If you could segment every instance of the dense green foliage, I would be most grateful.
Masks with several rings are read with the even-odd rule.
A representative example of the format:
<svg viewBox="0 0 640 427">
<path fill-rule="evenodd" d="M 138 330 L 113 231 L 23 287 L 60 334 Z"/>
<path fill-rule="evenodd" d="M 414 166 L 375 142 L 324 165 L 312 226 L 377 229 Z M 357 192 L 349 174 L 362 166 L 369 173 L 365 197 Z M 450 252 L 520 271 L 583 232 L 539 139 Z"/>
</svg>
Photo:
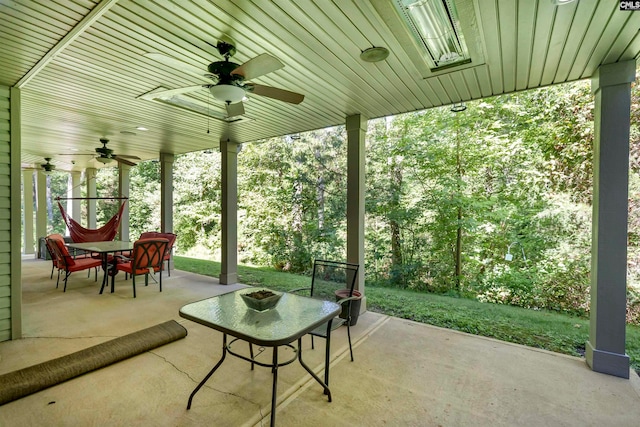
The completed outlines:
<svg viewBox="0 0 640 427">
<path fill-rule="evenodd" d="M 467 103 L 466 111 L 455 113 L 443 107 L 370 121 L 366 143 L 366 192 L 365 269 L 368 288 L 386 287 L 459 296 L 490 302 L 583 315 L 589 311 L 593 119 L 593 99 L 586 81 Z M 307 273 L 315 258 L 345 259 L 346 246 L 346 136 L 343 126 L 243 145 L 238 157 L 238 249 L 240 262 L 294 272 Z M 220 246 L 220 153 L 208 151 L 177 156 L 174 171 L 174 230 L 178 235 L 178 252 L 217 259 Z M 629 269 L 629 321 L 640 320 L 640 294 L 635 290 L 640 280 L 640 133 L 639 90 L 633 88 L 630 184 Z M 157 162 L 143 162 L 131 171 L 130 235 L 159 228 L 159 171 Z M 117 188 L 116 168 L 100 169 L 97 185 L 100 195 L 115 195 Z M 118 204 L 105 201 L 99 205 L 99 225 L 115 213 Z"/>
<path fill-rule="evenodd" d="M 576 356 L 583 354 L 585 343 L 588 339 L 588 321 L 582 318 L 541 310 L 536 311 L 502 305 L 479 302 L 467 299 L 449 297 L 414 291 L 394 288 L 368 287 L 366 291 L 368 309 L 385 314 L 492 338 Z M 311 277 L 301 275 L 284 273 L 273 268 L 239 265 L 239 276 L 242 283 L 284 291 L 309 286 Z M 176 268 L 185 271 L 217 277 L 220 272 L 220 263 L 205 260 L 176 256 L 175 261 Z M 627 325 L 627 352 L 634 370 L 640 371 L 640 326 Z"/>
</svg>

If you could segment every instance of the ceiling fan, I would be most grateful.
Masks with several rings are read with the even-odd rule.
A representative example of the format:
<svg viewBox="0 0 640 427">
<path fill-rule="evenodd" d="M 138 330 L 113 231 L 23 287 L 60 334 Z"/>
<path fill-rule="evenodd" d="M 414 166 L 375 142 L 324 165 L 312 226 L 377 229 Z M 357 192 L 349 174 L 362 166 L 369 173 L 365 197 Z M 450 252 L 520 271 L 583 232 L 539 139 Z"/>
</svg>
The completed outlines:
<svg viewBox="0 0 640 427">
<path fill-rule="evenodd" d="M 94 156 L 95 160 L 103 164 L 107 164 L 115 160 L 120 163 L 131 166 L 136 166 L 136 164 L 127 159 L 141 160 L 139 156 L 123 155 L 118 155 L 112 152 L 114 151 L 107 147 L 108 139 L 104 138 L 100 138 L 100 142 L 102 143 L 102 147 L 95 148 L 95 152 L 98 154 L 91 154 L 75 153 L 70 155 L 74 156 L 83 155 L 87 155 Z M 63 155 L 68 155 L 70 154 L 60 154 Z"/>
<path fill-rule="evenodd" d="M 39 165 L 33 164 L 28 165 L 24 164 L 23 163 L 21 169 L 25 170 L 29 170 L 42 171 L 45 175 L 49 175 L 50 174 L 56 169 L 56 165 L 55 165 L 49 162 L 53 159 L 49 157 L 47 157 L 43 159 L 47 162 Z"/>
<path fill-rule="evenodd" d="M 54 171 L 56 167 L 56 166 L 50 163 L 50 162 L 52 159 L 48 157 L 43 159 L 47 162 L 44 164 L 42 164 L 40 165 L 42 169 L 45 174 L 48 174 Z"/>
<path fill-rule="evenodd" d="M 283 68 L 284 66 L 277 58 L 265 53 L 257 56 L 240 65 L 229 60 L 236 52 L 235 43 L 229 38 L 225 37 L 217 42 L 216 48 L 224 60 L 210 63 L 207 68 L 208 72 L 201 75 L 212 80 L 212 84 L 205 84 L 149 93 L 141 96 L 142 99 L 152 99 L 171 96 L 195 91 L 204 88 L 208 89 L 215 99 L 225 102 L 227 113 L 230 117 L 244 114 L 244 107 L 242 102 L 247 93 L 266 97 L 294 104 L 300 104 L 304 99 L 304 95 L 274 87 L 252 83 L 247 81 Z M 147 53 L 146 56 L 171 67 L 194 74 L 193 67 L 170 57 L 157 53 Z"/>
</svg>

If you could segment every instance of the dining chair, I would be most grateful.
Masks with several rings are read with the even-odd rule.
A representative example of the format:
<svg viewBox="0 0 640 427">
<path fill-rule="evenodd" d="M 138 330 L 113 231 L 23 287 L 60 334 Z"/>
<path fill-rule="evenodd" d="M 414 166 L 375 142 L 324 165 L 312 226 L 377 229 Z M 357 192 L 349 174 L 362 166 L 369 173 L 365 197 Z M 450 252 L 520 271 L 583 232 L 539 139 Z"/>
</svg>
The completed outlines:
<svg viewBox="0 0 640 427">
<path fill-rule="evenodd" d="M 58 268 L 58 272 L 57 287 L 58 287 L 59 278 L 60 274 L 60 270 L 58 267 L 58 260 L 53 248 L 52 249 L 53 239 L 63 239 L 62 235 L 58 234 L 52 234 L 45 237 L 45 245 L 49 256 L 52 262 L 52 268 L 50 278 L 51 280 L 53 275 L 54 269 Z"/>
<path fill-rule="evenodd" d="M 149 274 L 159 272 L 159 291 L 162 292 L 162 274 L 164 259 L 169 241 L 165 238 L 146 238 L 135 241 L 131 253 L 131 257 L 127 258 L 119 255 L 115 258 L 119 261 L 111 266 L 118 271 L 122 271 L 132 276 L 133 290 L 133 297 L 136 298 L 136 288 L 135 279 L 136 275 L 145 275 L 145 286 L 148 286 L 148 282 Z M 111 276 L 112 284 L 113 284 L 115 274 Z"/>
<path fill-rule="evenodd" d="M 101 266 L 102 264 L 101 260 L 97 260 L 89 257 L 75 259 L 70 254 L 63 239 L 53 235 L 45 238 L 45 242 L 52 251 L 56 259 L 56 265 L 59 270 L 58 275 L 57 288 L 59 284 L 59 278 L 61 270 L 65 272 L 64 281 L 64 287 L 63 292 L 66 292 L 67 282 L 71 273 L 84 270 L 95 269 L 95 279 L 97 282 L 97 268 Z"/>
<path fill-rule="evenodd" d="M 144 232 L 140 234 L 140 239 L 147 238 L 165 238 L 169 241 L 165 255 L 163 259 L 167 262 L 167 266 L 168 276 L 170 276 L 170 262 L 172 254 L 173 249 L 177 236 L 176 234 L 168 232 Z"/>
<path fill-rule="evenodd" d="M 332 331 L 343 325 L 347 325 L 347 332 L 351 361 L 354 361 L 351 339 L 350 328 L 352 324 L 352 309 L 356 308 L 353 302 L 361 298 L 354 290 L 359 267 L 358 264 L 325 260 L 315 260 L 310 287 L 297 289 L 290 291 L 295 293 L 306 292 L 311 298 L 335 302 L 343 307 L 341 314 L 332 320 L 331 329 Z M 327 340 L 325 351 L 326 366 L 328 366 L 330 356 L 329 351 L 327 324 L 325 323 L 310 332 L 312 345 L 314 349 L 314 337 L 319 337 Z M 325 374 L 325 384 L 329 385 L 328 370 Z"/>
</svg>

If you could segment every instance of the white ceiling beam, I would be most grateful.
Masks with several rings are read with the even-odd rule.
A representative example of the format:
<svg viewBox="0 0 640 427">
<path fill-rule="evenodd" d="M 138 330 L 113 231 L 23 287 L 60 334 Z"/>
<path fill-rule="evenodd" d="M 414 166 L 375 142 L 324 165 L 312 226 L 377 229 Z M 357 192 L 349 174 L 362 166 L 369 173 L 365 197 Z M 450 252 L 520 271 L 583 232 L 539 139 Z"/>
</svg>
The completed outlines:
<svg viewBox="0 0 640 427">
<path fill-rule="evenodd" d="M 22 88 L 34 77 L 47 66 L 47 64 L 66 48 L 79 36 L 112 7 L 116 4 L 118 0 L 103 0 L 98 4 L 81 20 L 51 49 L 43 56 L 33 68 L 18 81 L 15 87 Z"/>
</svg>

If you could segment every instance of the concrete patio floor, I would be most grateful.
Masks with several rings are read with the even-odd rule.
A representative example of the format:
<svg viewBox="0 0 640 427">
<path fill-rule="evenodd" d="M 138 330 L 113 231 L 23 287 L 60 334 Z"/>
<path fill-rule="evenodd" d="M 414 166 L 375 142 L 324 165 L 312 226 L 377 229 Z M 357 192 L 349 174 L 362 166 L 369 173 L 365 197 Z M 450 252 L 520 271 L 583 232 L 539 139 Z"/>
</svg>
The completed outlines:
<svg viewBox="0 0 640 427">
<path fill-rule="evenodd" d="M 328 403 L 321 389 L 297 362 L 279 369 L 277 424 L 283 426 L 533 426 L 638 426 L 640 422 L 640 378 L 632 371 L 630 381 L 592 372 L 582 359 L 447 330 L 374 313 L 364 313 L 353 329 L 355 362 L 349 361 L 345 327 L 336 331 L 332 337 L 331 388 L 334 402 Z M 120 274 L 116 279 L 116 293 L 97 294 L 100 286 L 82 272 L 71 274 L 66 294 L 49 278 L 51 262 L 24 258 L 23 263 L 23 339 L 0 343 L 0 374 L 23 368 L 173 319 L 188 329 L 188 337 L 1 406 L 0 426 L 148 426 L 268 426 L 272 379 L 270 369 L 257 367 L 252 372 L 246 362 L 230 356 L 195 397 L 190 411 L 185 410 L 189 394 L 220 357 L 222 335 L 218 332 L 179 317 L 178 310 L 184 304 L 243 287 L 218 285 L 217 279 L 176 271 L 163 279 L 163 292 L 159 294 L 157 285 L 139 286 L 136 300 L 132 298 L 131 283 Z M 318 340 L 313 351 L 308 338 L 304 338 L 304 359 L 318 374 L 323 371 L 324 340 Z M 268 349 L 260 357 L 270 358 Z"/>
</svg>

